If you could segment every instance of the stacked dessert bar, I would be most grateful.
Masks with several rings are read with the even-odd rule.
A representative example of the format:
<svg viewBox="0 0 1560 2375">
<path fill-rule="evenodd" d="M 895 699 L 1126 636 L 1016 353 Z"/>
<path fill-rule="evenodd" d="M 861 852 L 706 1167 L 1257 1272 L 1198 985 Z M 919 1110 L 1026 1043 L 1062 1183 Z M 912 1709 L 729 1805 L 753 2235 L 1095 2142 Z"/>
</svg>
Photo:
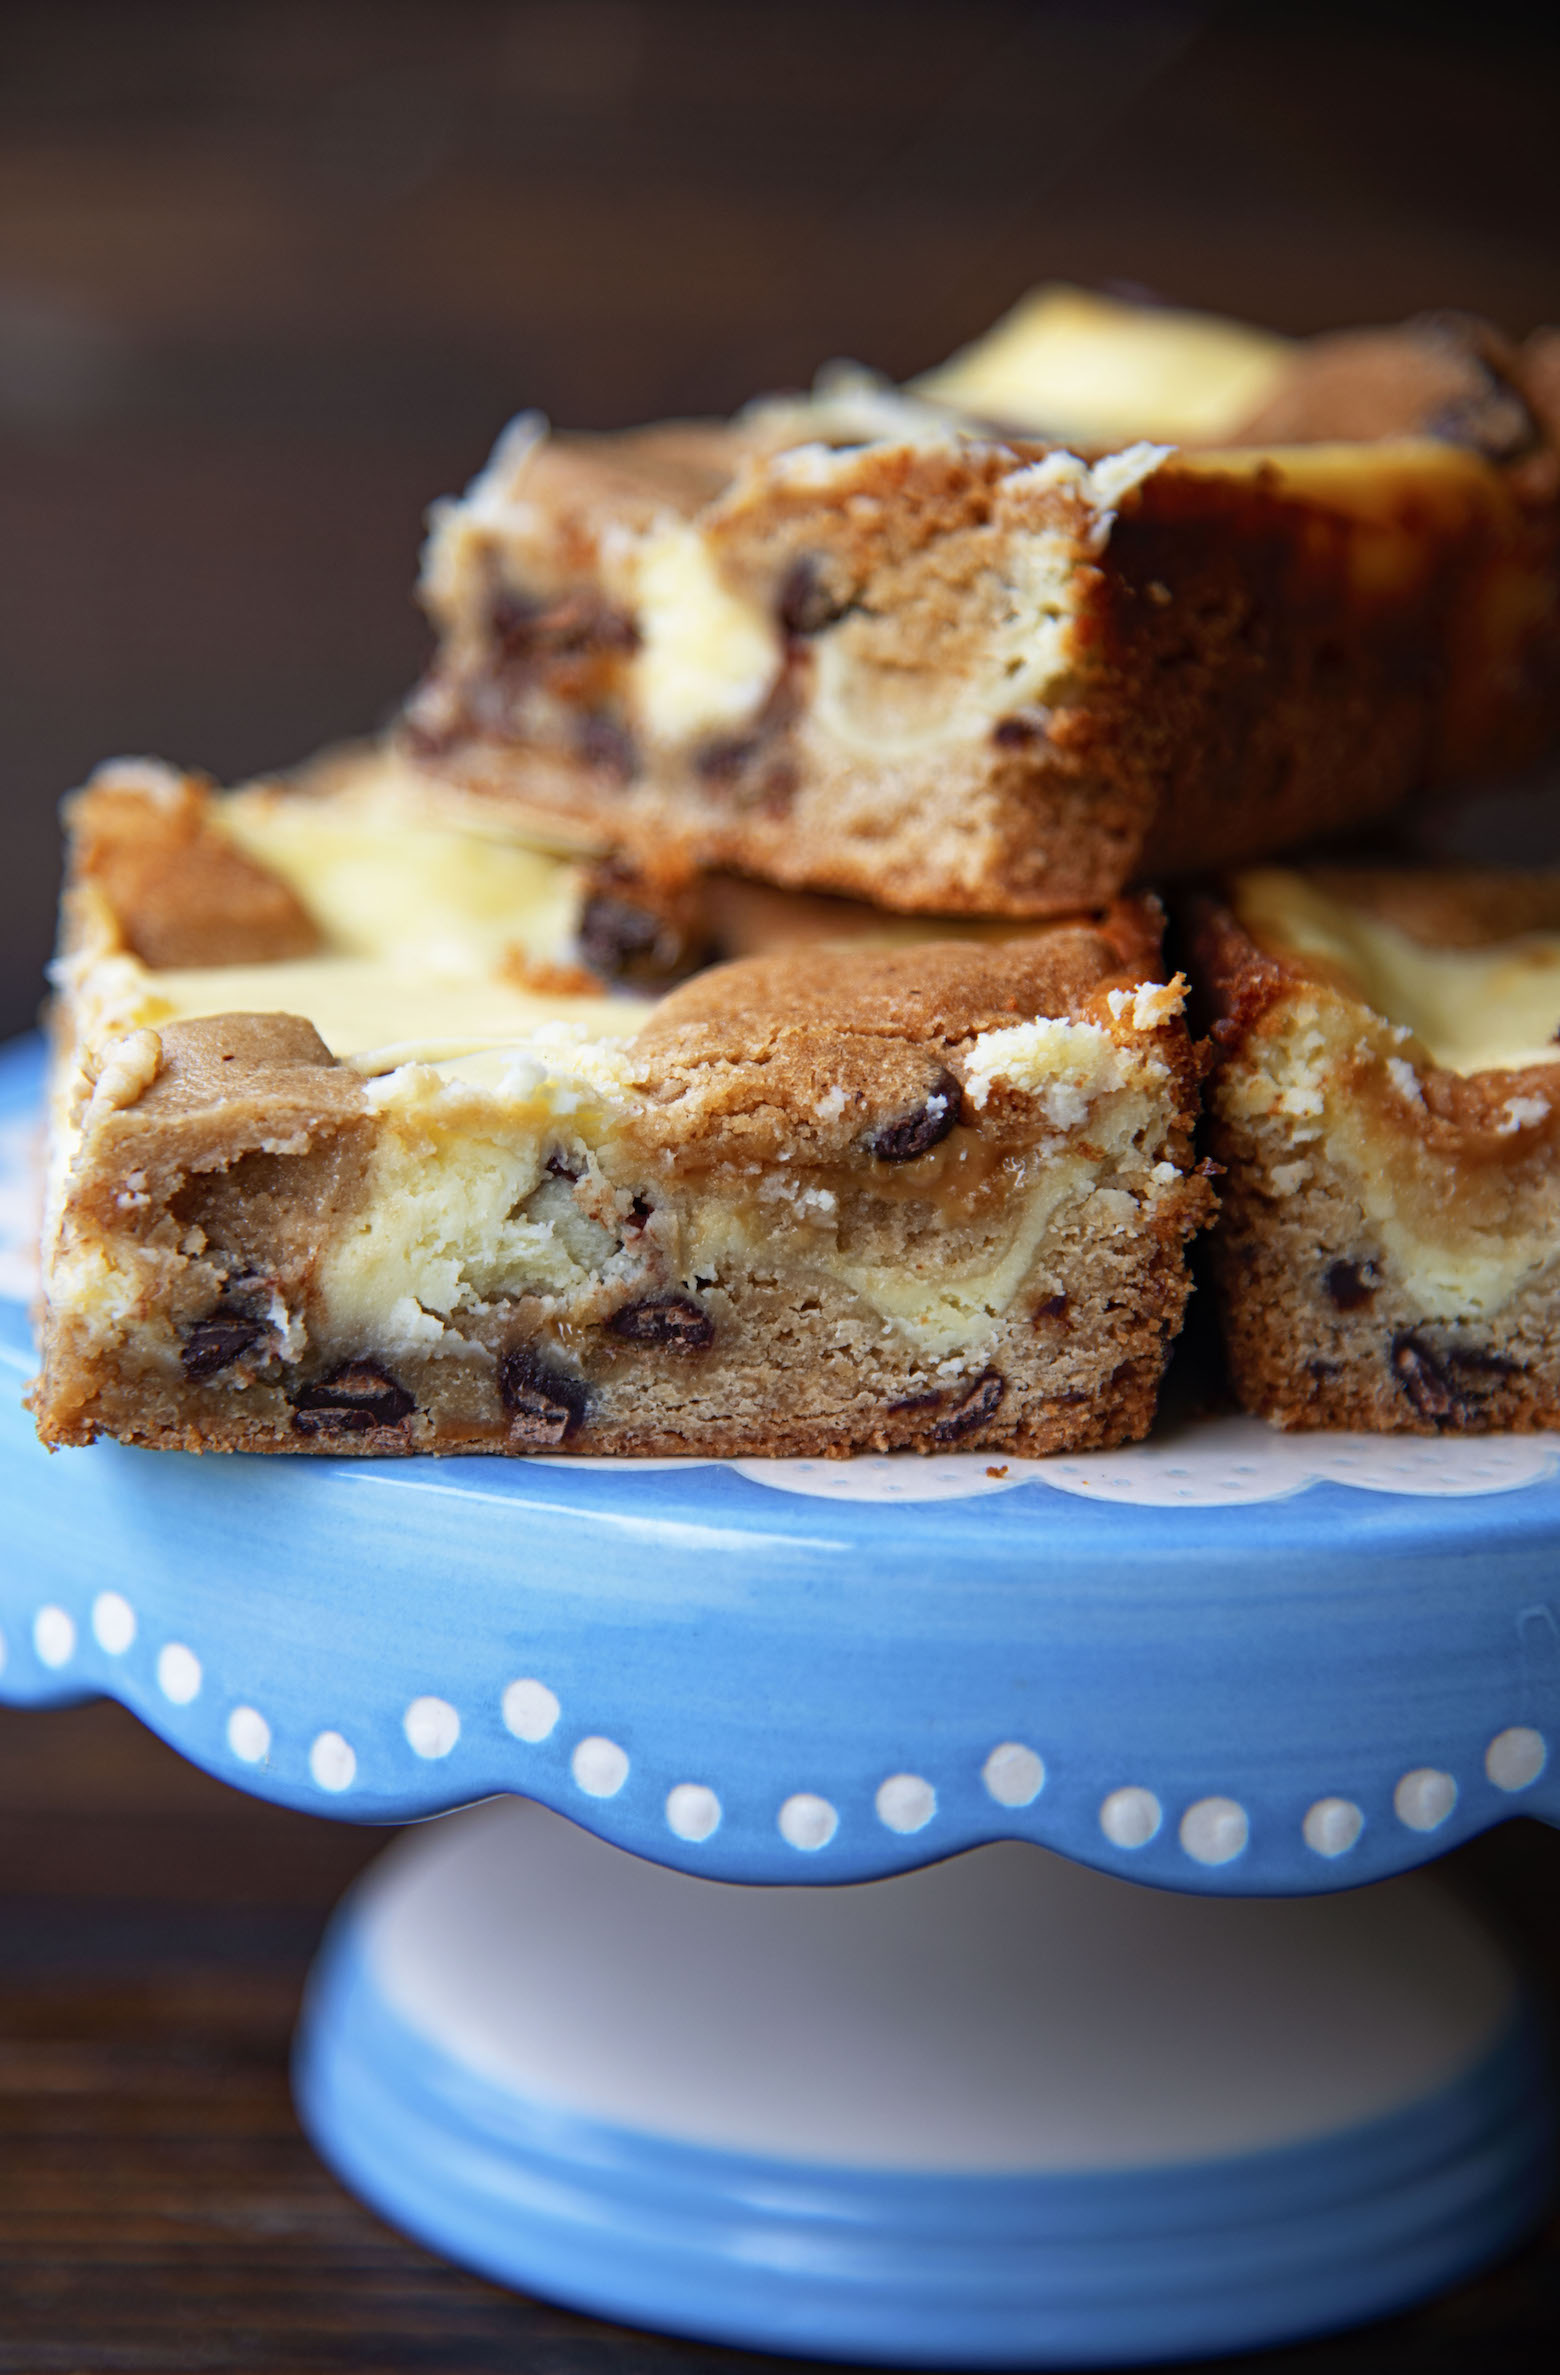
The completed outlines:
<svg viewBox="0 0 1560 2375">
<path fill-rule="evenodd" d="M 59 962 L 39 1428 L 46 1442 L 317 1452 L 844 1453 L 863 1448 L 1046 1452 L 1140 1437 L 1188 1301 L 1188 1241 L 1210 1224 L 1238 1391 L 1283 1423 L 1442 1428 L 1560 1419 L 1559 1067 L 1560 889 L 1364 870 L 1247 871 L 1199 898 L 1188 977 L 1164 961 L 1162 887 L 1384 819 L 1417 791 L 1529 760 L 1560 732 L 1560 370 L 1548 339 L 1519 350 L 1459 319 L 1306 344 L 1058 291 L 910 390 L 843 373 L 730 421 L 563 440 L 522 419 L 464 497 L 436 512 L 423 576 L 437 656 L 388 743 L 230 794 L 151 762 L 110 764 L 74 799 Z M 1194 1135 L 1211 1063 L 1211 1161 Z"/>
</svg>

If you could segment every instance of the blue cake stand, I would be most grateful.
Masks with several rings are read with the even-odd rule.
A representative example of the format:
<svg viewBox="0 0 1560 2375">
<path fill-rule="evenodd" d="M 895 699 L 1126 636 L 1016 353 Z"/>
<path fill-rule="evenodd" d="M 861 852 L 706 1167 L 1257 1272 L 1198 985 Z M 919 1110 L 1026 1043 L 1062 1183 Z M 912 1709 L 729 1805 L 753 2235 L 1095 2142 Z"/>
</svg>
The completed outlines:
<svg viewBox="0 0 1560 2375">
<path fill-rule="evenodd" d="M 1518 2237 L 1543 2203 L 1550 2131 L 1540 2055 L 1515 1977 L 1476 1923 L 1410 1869 L 1517 1809 L 1560 1821 L 1560 1442 L 1279 1437 L 1244 1419 L 1191 1423 L 1130 1451 L 1030 1462 L 966 1455 L 825 1462 L 297 1461 L 39 1449 L 19 1400 L 33 1361 L 24 1303 L 39 1059 L 24 1046 L 0 1065 L 0 1428 L 8 1532 L 0 1696 L 28 1704 L 109 1692 L 205 1769 L 282 1803 L 377 1822 L 477 1808 L 399 1845 L 339 1915 L 314 1983 L 298 2050 L 299 2105 L 324 2155 L 388 2215 L 459 2260 L 601 2312 L 754 2346 L 933 2364 L 1106 2363 L 1275 2341 L 1384 2310 L 1451 2280 Z"/>
</svg>

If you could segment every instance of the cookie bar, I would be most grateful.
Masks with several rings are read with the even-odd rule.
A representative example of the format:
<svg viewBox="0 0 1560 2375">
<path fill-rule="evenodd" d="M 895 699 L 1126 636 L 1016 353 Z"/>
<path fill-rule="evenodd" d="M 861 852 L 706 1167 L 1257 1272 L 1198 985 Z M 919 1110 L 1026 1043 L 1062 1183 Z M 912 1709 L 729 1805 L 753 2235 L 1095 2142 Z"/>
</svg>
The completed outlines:
<svg viewBox="0 0 1560 2375">
<path fill-rule="evenodd" d="M 198 928 L 140 945 L 127 847 L 161 838 L 192 796 L 180 779 L 118 770 L 80 798 L 60 966 L 41 1372 L 33 1404 L 44 1441 L 379 1455 L 406 1452 L 842 1453 L 862 1446 L 1040 1451 L 1119 1441 L 1144 1431 L 1188 1289 L 1183 1246 L 1211 1203 L 1190 1147 L 1198 1062 L 1180 1017 L 1183 984 L 1162 982 L 1153 904 L 1125 901 L 1097 921 L 901 944 L 822 937 L 706 970 L 659 1001 L 606 994 L 584 974 L 540 992 L 505 969 L 517 930 L 467 832 L 436 815 L 381 842 L 359 873 L 342 862 L 340 810 L 270 794 L 208 815 Z"/>
<path fill-rule="evenodd" d="M 1432 1432 L 1560 1426 L 1560 876 L 1330 869 L 1270 870 L 1241 875 L 1197 923 L 1197 968 L 1215 1009 L 1216 1072 L 1210 1088 L 1212 1154 L 1223 1167 L 1220 1228 L 1209 1246 L 1234 1384 L 1245 1406 L 1287 1426 Z"/>
<path fill-rule="evenodd" d="M 436 514 L 422 582 L 440 648 L 403 728 L 419 760 L 533 825 L 605 846 L 866 898 L 897 909 L 1033 916 L 1100 904 L 1143 875 L 1242 860 L 1370 821 L 1427 781 L 1520 763 L 1551 738 L 1560 712 L 1560 589 L 1554 485 L 1463 440 L 1429 435 L 1174 452 L 1142 440 L 1091 459 L 961 422 L 928 404 L 844 390 L 812 405 L 761 407 L 730 425 L 676 426 L 612 438 L 551 438 L 535 420 L 516 425 L 465 497 Z"/>
</svg>

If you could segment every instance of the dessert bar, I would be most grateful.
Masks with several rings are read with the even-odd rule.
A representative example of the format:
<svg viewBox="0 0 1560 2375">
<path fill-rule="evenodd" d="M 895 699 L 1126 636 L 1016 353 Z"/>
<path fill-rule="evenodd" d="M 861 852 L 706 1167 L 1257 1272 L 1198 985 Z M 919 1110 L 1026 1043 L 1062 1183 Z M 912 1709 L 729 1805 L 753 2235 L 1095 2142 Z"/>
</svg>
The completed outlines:
<svg viewBox="0 0 1560 2375">
<path fill-rule="evenodd" d="M 898 909 L 1040 916 L 1101 903 L 1143 875 L 1243 860 L 1369 822 L 1425 782 L 1518 763 L 1546 744 L 1560 715 L 1560 592 L 1554 447 L 1512 378 L 1495 384 L 1471 335 L 1442 349 L 1416 333 L 1382 333 L 1387 361 L 1311 354 L 1242 386 L 1258 410 L 1217 448 L 1174 450 L 1143 439 L 1079 455 L 917 397 L 836 380 L 811 402 L 762 404 L 730 424 L 678 424 L 621 436 L 553 438 L 534 417 L 514 425 L 466 496 L 436 514 L 422 581 L 439 651 L 403 727 L 418 760 L 528 823 L 602 847 L 872 899 Z M 1102 376 L 1129 385 L 1103 340 Z"/>
<path fill-rule="evenodd" d="M 213 795 L 145 765 L 106 770 L 75 802 L 58 994 L 41 1378 L 33 1402 L 44 1441 L 381 1455 L 407 1452 L 842 1453 L 864 1446 L 1048 1451 L 1141 1435 L 1188 1293 L 1183 1246 L 1212 1203 L 1190 1147 L 1198 1062 L 1181 1019 L 1182 983 L 1163 981 L 1152 901 L 1050 928 L 886 941 L 827 933 L 822 903 L 804 902 L 793 946 L 782 906 L 738 919 L 758 953 L 700 973 L 659 1000 L 624 995 L 557 961 L 577 935 L 578 868 L 481 833 L 439 803 L 384 830 L 381 785 Z"/>
<path fill-rule="evenodd" d="M 1234 880 L 1226 903 L 1203 908 L 1196 936 L 1198 972 L 1213 1004 L 1217 1065 L 1210 1089 L 1212 1154 L 1223 1167 L 1220 1225 L 1210 1249 L 1233 1380 L 1244 1405 L 1287 1426 L 1417 1431 L 1523 1429 L 1560 1425 L 1560 876 L 1341 869 L 1259 870 Z"/>
</svg>

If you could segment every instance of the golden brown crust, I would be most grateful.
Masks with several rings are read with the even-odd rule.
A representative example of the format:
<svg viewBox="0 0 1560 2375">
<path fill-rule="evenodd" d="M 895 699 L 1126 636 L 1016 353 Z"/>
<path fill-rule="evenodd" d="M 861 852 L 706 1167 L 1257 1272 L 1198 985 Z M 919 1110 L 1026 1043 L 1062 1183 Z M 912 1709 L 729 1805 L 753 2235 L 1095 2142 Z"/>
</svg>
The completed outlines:
<svg viewBox="0 0 1560 2375">
<path fill-rule="evenodd" d="M 103 768 L 68 804 L 70 868 L 66 893 L 97 892 L 116 920 L 124 947 L 153 969 L 260 963 L 314 953 L 320 942 L 316 925 L 288 885 L 240 850 L 216 824 L 209 782 L 147 763 L 115 763 Z"/>
<path fill-rule="evenodd" d="M 1022 937 L 886 947 L 817 947 L 729 963 L 699 975 L 663 1000 L 630 1049 L 634 1081 L 648 1099 L 635 1134 L 646 1150 L 678 1147 L 687 1161 L 698 1138 L 708 1134 L 727 1160 L 774 1160 L 785 1147 L 828 1166 L 884 1131 L 905 1126 L 932 1096 L 963 1097 L 964 1058 L 977 1036 L 1038 1018 L 1108 1020 L 1107 992 L 1158 977 L 1161 918 L 1156 900 L 1124 900 L 1098 921 L 1055 924 Z M 938 1185 L 970 1163 L 972 1152 L 962 1133 L 916 1167 L 917 1182 Z M 1175 1025 L 1162 1050 L 1190 1110 L 1195 1108 L 1197 1071 L 1184 1030 Z M 1003 1142 L 1003 1095 L 996 1093 L 982 1133 L 988 1151 Z"/>
<path fill-rule="evenodd" d="M 1060 922 L 1033 934 L 996 940 L 927 942 L 905 947 L 810 947 L 731 963 L 695 977 L 663 1000 L 635 1048 L 658 1049 L 695 1028 L 712 1051 L 751 1061 L 787 1031 L 801 1027 L 953 1047 L 985 1032 L 1037 1017 L 1077 1018 L 1091 997 L 1114 981 L 1150 979 L 1158 970 L 1161 920 L 1156 900 L 1122 900 L 1097 921 Z"/>
</svg>

